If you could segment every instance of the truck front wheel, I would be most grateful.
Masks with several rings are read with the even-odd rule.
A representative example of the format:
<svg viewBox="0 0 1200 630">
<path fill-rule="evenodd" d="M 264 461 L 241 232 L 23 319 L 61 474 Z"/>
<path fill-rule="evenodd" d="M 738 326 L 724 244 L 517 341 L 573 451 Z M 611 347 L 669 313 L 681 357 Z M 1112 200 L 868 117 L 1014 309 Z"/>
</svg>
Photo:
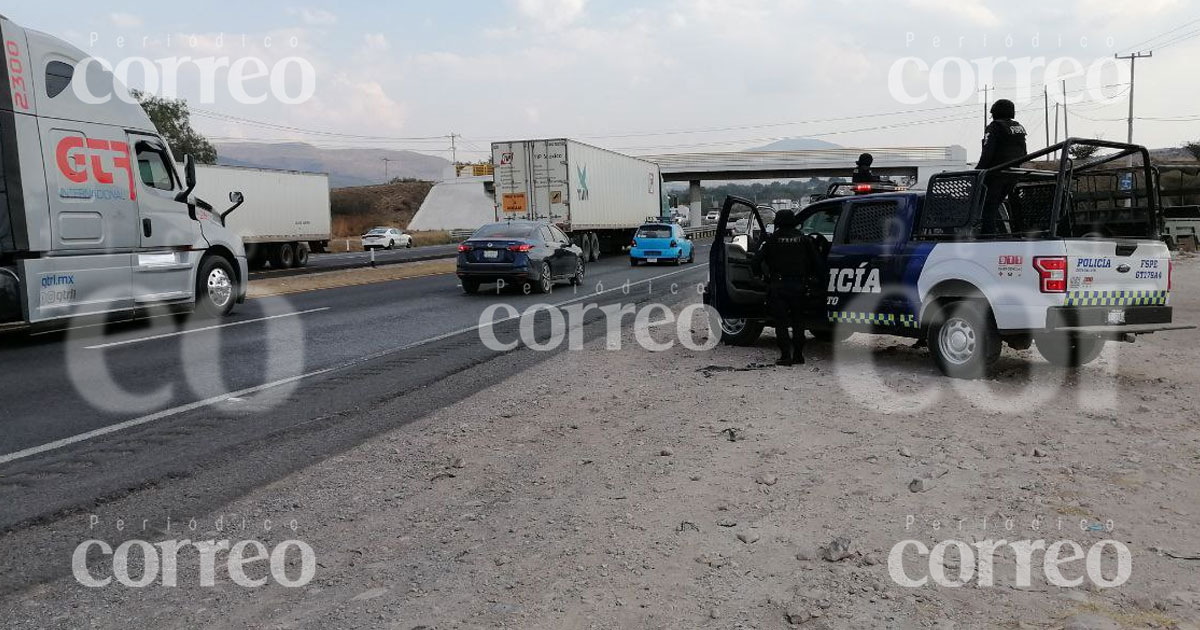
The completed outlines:
<svg viewBox="0 0 1200 630">
<path fill-rule="evenodd" d="M 203 259 L 197 275 L 196 298 L 196 312 L 200 317 L 215 318 L 227 316 L 232 312 L 237 298 L 237 278 L 230 263 L 224 258 L 218 255 L 213 255 Z"/>
<path fill-rule="evenodd" d="M 1035 342 L 1039 353 L 1050 363 L 1059 367 L 1073 368 L 1086 365 L 1096 360 L 1100 355 L 1105 345 L 1105 340 L 1101 337 L 1060 334 L 1047 334 L 1035 336 Z"/>
<path fill-rule="evenodd" d="M 999 357 L 1002 345 L 1000 336 L 986 306 L 974 301 L 956 301 L 945 304 L 938 309 L 928 330 L 927 342 L 936 364 L 945 375 L 953 378 L 972 379 L 982 378 Z"/>
<path fill-rule="evenodd" d="M 760 337 L 764 327 L 764 323 L 743 319 L 732 319 L 720 318 L 721 342 L 733 346 L 749 346 L 754 344 Z"/>
</svg>

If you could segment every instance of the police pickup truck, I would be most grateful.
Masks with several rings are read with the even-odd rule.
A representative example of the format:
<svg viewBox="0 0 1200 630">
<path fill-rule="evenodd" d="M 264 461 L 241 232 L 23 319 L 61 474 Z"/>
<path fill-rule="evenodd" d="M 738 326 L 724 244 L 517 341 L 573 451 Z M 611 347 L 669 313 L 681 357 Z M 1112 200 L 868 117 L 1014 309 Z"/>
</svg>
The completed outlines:
<svg viewBox="0 0 1200 630">
<path fill-rule="evenodd" d="M 857 332 L 897 335 L 925 340 L 941 372 L 956 378 L 980 378 L 999 357 L 1003 342 L 1021 350 L 1036 345 L 1041 355 L 1053 364 L 1072 368 L 1095 360 L 1108 340 L 1133 341 L 1137 335 L 1188 327 L 1174 324 L 1170 302 L 1172 262 L 1169 249 L 1160 239 L 1161 220 L 1156 176 L 1144 147 L 1103 141 L 1072 139 L 992 169 L 941 173 L 931 178 L 926 191 L 902 191 L 828 198 L 799 211 L 802 228 L 822 246 L 827 268 L 813 289 L 816 314 L 810 330 L 819 340 L 842 340 Z M 725 201 L 710 258 L 710 276 L 704 299 L 720 313 L 722 340 L 731 345 L 752 345 L 770 322 L 765 307 L 766 283 L 754 258 L 768 229 L 753 203 L 731 197 Z M 758 228 L 738 237 L 726 229 L 730 213 L 749 213 Z M 1097 152 L 1087 160 L 1070 159 L 1071 148 L 1080 145 L 1097 146 Z M 1053 154 L 1064 156 L 1056 162 L 1037 161 Z"/>
</svg>

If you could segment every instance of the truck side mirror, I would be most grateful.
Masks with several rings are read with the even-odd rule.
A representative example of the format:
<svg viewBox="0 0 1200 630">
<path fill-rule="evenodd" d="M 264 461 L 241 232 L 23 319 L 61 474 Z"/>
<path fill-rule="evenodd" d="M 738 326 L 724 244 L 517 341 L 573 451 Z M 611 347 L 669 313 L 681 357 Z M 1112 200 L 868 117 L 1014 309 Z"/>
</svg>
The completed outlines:
<svg viewBox="0 0 1200 630">
<path fill-rule="evenodd" d="M 229 193 L 229 200 L 233 205 L 228 209 L 220 214 L 221 225 L 225 225 L 226 217 L 240 207 L 244 201 L 244 196 L 242 192 L 238 191 L 233 191 Z"/>
<path fill-rule="evenodd" d="M 184 168 L 185 172 L 185 181 L 188 191 L 194 189 L 196 182 L 196 175 L 194 158 L 190 154 L 185 156 L 185 164 Z"/>
<path fill-rule="evenodd" d="M 184 156 L 184 167 L 185 189 L 181 191 L 176 195 L 175 200 L 181 203 L 186 203 L 190 206 L 194 204 L 189 199 L 196 185 L 196 175 L 194 158 L 190 154 Z"/>
</svg>

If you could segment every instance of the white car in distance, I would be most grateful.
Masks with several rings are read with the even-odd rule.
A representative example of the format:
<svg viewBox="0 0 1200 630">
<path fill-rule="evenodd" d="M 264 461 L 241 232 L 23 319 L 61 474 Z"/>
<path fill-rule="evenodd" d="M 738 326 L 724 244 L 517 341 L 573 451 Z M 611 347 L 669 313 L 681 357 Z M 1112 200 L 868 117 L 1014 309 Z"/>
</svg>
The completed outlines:
<svg viewBox="0 0 1200 630">
<path fill-rule="evenodd" d="M 375 227 L 361 237 L 362 246 L 364 250 L 369 250 L 382 248 L 390 250 L 398 247 L 409 248 L 413 247 L 413 241 L 412 236 L 397 228 L 381 227 Z"/>
</svg>

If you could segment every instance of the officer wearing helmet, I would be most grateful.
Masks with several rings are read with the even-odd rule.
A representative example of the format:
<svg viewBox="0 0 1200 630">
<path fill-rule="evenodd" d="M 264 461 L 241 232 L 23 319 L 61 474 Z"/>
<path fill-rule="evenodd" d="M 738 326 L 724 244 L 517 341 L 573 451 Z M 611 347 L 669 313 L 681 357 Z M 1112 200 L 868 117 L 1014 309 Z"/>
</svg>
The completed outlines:
<svg viewBox="0 0 1200 630">
<path fill-rule="evenodd" d="M 868 183 L 881 181 L 880 177 L 873 174 L 871 168 L 873 161 L 873 156 L 869 153 L 864 152 L 859 157 L 856 163 L 856 167 L 852 172 L 852 183 Z"/>
<path fill-rule="evenodd" d="M 1026 142 L 1027 131 L 1019 122 L 1015 121 L 1015 105 L 1011 100 L 999 99 L 992 106 L 990 110 L 993 120 L 986 128 L 983 140 L 981 157 L 977 166 L 979 170 L 988 169 L 1015 160 L 1028 154 Z M 998 221 L 1000 205 L 1016 183 L 1013 177 L 1003 172 L 996 172 L 988 175 L 984 182 L 987 189 L 982 216 L 982 233 L 987 234 L 996 234 L 1000 226 Z"/>
<path fill-rule="evenodd" d="M 1028 153 L 1026 146 L 1026 130 L 1019 122 L 1015 121 L 1015 105 L 1011 100 L 999 99 L 992 106 L 990 110 L 993 120 L 986 128 L 983 140 L 981 157 L 977 169 L 987 169 L 1020 158 Z"/>
<path fill-rule="evenodd" d="M 799 227 L 799 218 L 790 210 L 782 210 L 775 216 L 773 233 L 765 240 L 761 252 L 763 270 L 768 281 L 767 306 L 775 324 L 777 342 L 781 355 L 776 364 L 782 366 L 805 364 L 803 353 L 805 341 L 806 318 L 812 309 L 815 284 L 819 278 L 821 260 L 812 240 Z"/>
</svg>

